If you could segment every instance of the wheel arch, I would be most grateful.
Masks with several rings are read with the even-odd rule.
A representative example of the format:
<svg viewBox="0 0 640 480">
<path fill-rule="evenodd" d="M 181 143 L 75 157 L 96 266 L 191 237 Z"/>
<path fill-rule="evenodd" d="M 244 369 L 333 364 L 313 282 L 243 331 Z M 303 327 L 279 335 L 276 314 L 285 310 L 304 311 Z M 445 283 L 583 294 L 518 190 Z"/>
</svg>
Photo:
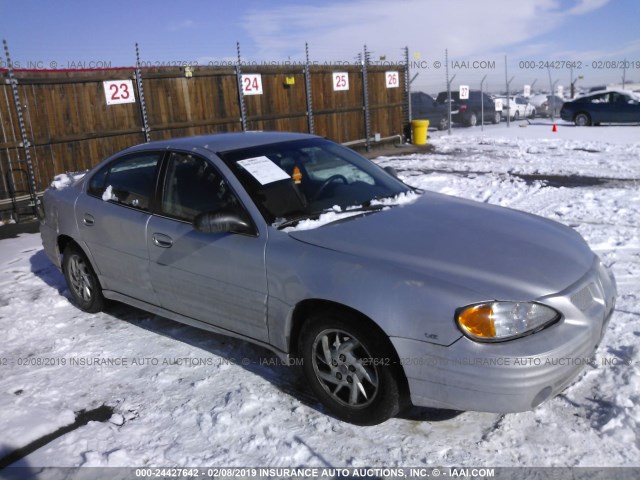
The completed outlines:
<svg viewBox="0 0 640 480">
<path fill-rule="evenodd" d="M 65 234 L 61 234 L 56 238 L 56 243 L 58 250 L 60 260 L 60 264 L 62 265 L 64 250 L 70 245 L 72 245 L 79 249 L 85 256 L 88 260 L 93 270 L 96 274 L 101 285 L 103 284 L 100 272 L 97 268 L 93 257 L 87 249 L 79 242 L 71 236 Z"/>
<path fill-rule="evenodd" d="M 593 123 L 593 118 L 591 114 L 587 111 L 583 110 L 579 110 L 574 113 L 573 118 L 574 124 L 576 120 L 576 118 L 580 115 L 585 115 L 588 119 L 589 122 L 587 126 L 591 126 Z"/>
<path fill-rule="evenodd" d="M 56 241 L 59 254 L 62 256 L 65 250 L 68 246 L 72 244 L 76 246 L 84 251 L 80 245 L 69 235 L 62 234 L 58 236 Z"/>
<path fill-rule="evenodd" d="M 359 326 L 363 326 L 372 329 L 382 340 L 388 349 L 388 353 L 392 356 L 391 361 L 399 367 L 398 370 L 400 377 L 398 380 L 398 385 L 404 398 L 409 399 L 409 389 L 407 377 L 401 364 L 399 356 L 387 333 L 374 321 L 369 317 L 356 309 L 340 303 L 323 299 L 305 299 L 296 304 L 291 314 L 290 328 L 288 342 L 288 349 L 290 356 L 295 358 L 299 357 L 298 347 L 298 343 L 303 327 L 309 316 L 320 312 L 329 313 L 337 313 L 341 312 L 346 314 L 357 322 Z"/>
</svg>

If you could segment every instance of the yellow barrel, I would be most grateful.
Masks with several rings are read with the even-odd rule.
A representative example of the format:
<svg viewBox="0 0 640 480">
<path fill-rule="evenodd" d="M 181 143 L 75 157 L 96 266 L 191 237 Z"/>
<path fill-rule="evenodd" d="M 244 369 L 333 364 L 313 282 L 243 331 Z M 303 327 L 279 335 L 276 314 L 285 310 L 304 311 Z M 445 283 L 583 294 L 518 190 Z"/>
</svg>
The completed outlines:
<svg viewBox="0 0 640 480">
<path fill-rule="evenodd" d="M 412 136 L 412 140 L 414 145 L 423 145 L 427 143 L 427 133 L 429 125 L 429 120 L 411 120 Z"/>
</svg>

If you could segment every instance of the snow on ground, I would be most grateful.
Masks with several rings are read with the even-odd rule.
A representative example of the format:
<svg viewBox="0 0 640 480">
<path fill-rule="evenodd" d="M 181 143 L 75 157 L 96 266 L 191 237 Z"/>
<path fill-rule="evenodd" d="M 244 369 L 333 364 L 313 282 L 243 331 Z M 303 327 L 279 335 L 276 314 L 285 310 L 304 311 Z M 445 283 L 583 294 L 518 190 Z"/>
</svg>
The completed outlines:
<svg viewBox="0 0 640 480">
<path fill-rule="evenodd" d="M 553 135 L 549 125 L 504 128 L 456 129 L 452 137 L 436 133 L 431 139 L 436 153 L 376 159 L 381 165 L 395 167 L 407 182 L 419 187 L 536 213 L 575 227 L 615 273 L 620 297 L 608 332 L 594 362 L 568 390 L 532 412 L 506 415 L 466 412 L 458 415 L 418 408 L 376 427 L 357 427 L 326 416 L 295 369 L 281 365 L 272 353 L 237 340 L 204 332 L 118 304 L 97 315 L 85 314 L 71 305 L 62 275 L 52 266 L 42 250 L 38 234 L 0 241 L 0 363 L 0 456 L 74 421 L 74 413 L 105 404 L 114 407 L 114 415 L 106 422 L 93 421 L 48 443 L 18 463 L 28 466 L 463 466 L 640 466 L 640 231 L 637 224 L 640 217 L 640 169 L 638 128 L 608 127 L 577 129 L 561 125 Z M 534 173 L 548 175 L 568 174 L 619 179 L 607 183 L 570 188 L 551 186 L 543 179 L 517 176 Z"/>
</svg>

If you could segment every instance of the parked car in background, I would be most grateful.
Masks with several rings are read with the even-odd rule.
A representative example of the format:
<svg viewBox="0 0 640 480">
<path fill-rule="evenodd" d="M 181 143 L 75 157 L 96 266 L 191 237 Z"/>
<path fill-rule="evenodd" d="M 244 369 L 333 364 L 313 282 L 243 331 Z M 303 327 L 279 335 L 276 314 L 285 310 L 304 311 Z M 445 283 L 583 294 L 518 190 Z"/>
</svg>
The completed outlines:
<svg viewBox="0 0 640 480">
<path fill-rule="evenodd" d="M 452 122 L 461 123 L 468 126 L 474 126 L 481 122 L 482 106 L 484 102 L 484 122 L 496 124 L 501 121 L 501 112 L 496 111 L 495 104 L 489 95 L 478 90 L 470 90 L 468 99 L 460 100 L 458 91 L 451 91 L 451 98 Z M 448 99 L 447 92 L 445 91 L 439 93 L 436 100 L 439 103 L 447 106 Z"/>
<path fill-rule="evenodd" d="M 560 115 L 563 120 L 573 122 L 578 126 L 583 126 L 598 125 L 602 123 L 640 123 L 640 95 L 634 92 L 622 90 L 607 90 L 592 93 L 569 102 L 565 102 L 561 110 Z"/>
<path fill-rule="evenodd" d="M 538 94 L 530 97 L 529 101 L 535 108 L 537 116 L 546 117 L 558 117 L 564 101 L 565 100 L 556 95 Z"/>
<path fill-rule="evenodd" d="M 503 107 L 502 112 L 502 118 L 506 119 L 508 114 L 510 120 L 518 120 L 522 118 L 531 118 L 535 117 L 536 111 L 534 106 L 529 103 L 525 97 L 517 96 L 510 96 L 507 101 L 507 97 L 499 96 L 494 99 L 501 99 Z"/>
<path fill-rule="evenodd" d="M 111 156 L 67 188 L 46 190 L 41 232 L 45 253 L 64 274 L 72 301 L 85 312 L 99 312 L 108 298 L 196 327 L 250 341 L 275 351 L 286 363 L 296 358 L 315 396 L 339 419 L 363 425 L 379 423 L 398 413 L 410 401 L 419 406 L 504 413 L 531 410 L 564 389 L 583 368 L 557 359 L 591 357 L 603 336 L 614 309 L 617 289 L 612 275 L 574 229 L 524 212 L 414 189 L 354 151 L 314 135 L 275 132 L 246 132 L 165 140 L 138 145 Z M 537 362 L 513 363 L 518 358 Z"/>
<path fill-rule="evenodd" d="M 436 102 L 436 100 L 428 94 L 423 92 L 411 92 L 411 103 L 412 119 L 416 119 L 429 120 L 431 126 L 443 130 L 448 128 L 448 108 L 443 104 Z"/>
</svg>

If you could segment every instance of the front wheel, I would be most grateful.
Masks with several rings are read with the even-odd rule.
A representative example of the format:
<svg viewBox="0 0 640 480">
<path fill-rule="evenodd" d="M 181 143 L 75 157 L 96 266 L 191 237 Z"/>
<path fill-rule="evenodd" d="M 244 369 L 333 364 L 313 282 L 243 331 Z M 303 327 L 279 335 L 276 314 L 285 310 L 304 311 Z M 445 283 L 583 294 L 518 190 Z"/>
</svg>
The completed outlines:
<svg viewBox="0 0 640 480">
<path fill-rule="evenodd" d="M 299 343 L 299 352 L 303 360 L 303 370 L 306 378 L 318 399 L 338 418 L 344 421 L 359 425 L 375 425 L 385 421 L 398 413 L 400 408 L 400 392 L 397 379 L 402 372 L 398 372 L 399 366 L 393 361 L 387 338 L 378 338 L 375 332 L 360 326 L 356 320 L 341 314 L 326 314 L 310 317 L 303 328 Z"/>
<path fill-rule="evenodd" d="M 90 313 L 96 313 L 100 311 L 104 308 L 104 299 L 99 281 L 90 263 L 82 250 L 75 245 L 68 245 L 64 251 L 62 264 L 64 276 L 74 302 L 81 310 Z"/>
<path fill-rule="evenodd" d="M 442 118 L 438 124 L 438 130 L 443 130 L 448 129 L 448 120 L 445 116 L 445 118 Z"/>
<path fill-rule="evenodd" d="M 575 116 L 574 121 L 576 126 L 590 126 L 591 124 L 591 120 L 590 116 L 586 113 L 579 113 Z"/>
</svg>

